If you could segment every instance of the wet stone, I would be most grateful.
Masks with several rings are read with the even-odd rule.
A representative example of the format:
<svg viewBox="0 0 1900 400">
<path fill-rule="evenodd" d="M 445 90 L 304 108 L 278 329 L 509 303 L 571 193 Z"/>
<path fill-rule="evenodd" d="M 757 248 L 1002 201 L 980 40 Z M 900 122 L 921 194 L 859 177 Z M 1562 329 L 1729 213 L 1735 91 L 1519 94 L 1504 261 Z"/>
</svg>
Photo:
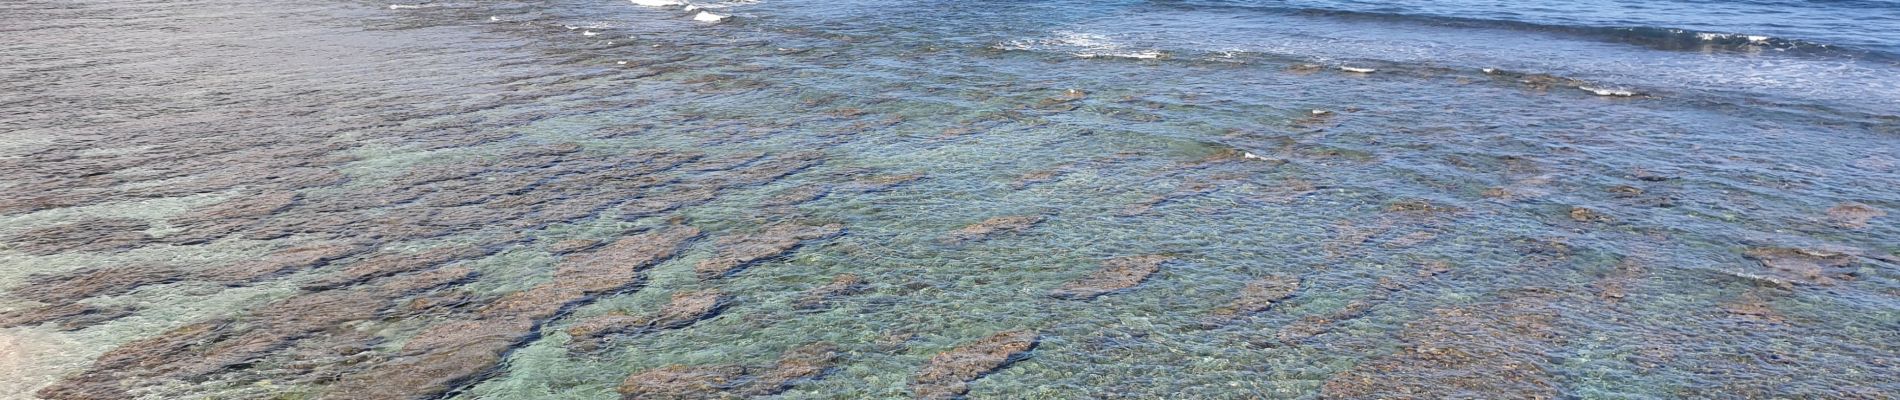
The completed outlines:
<svg viewBox="0 0 1900 400">
<path fill-rule="evenodd" d="M 743 234 L 721 238 L 717 243 L 718 253 L 711 258 L 702 261 L 695 266 L 695 270 L 702 279 L 718 278 L 731 275 L 749 264 L 770 258 L 780 256 L 808 241 L 827 239 L 841 235 L 844 227 L 840 224 L 815 225 L 805 225 L 793 223 L 784 223 L 767 227 L 759 233 Z"/>
<path fill-rule="evenodd" d="M 831 300 L 836 298 L 860 293 L 868 289 L 866 282 L 856 274 L 840 274 L 827 284 L 812 288 L 802 293 L 793 304 L 793 309 L 808 310 L 820 309 L 827 306 Z"/>
<path fill-rule="evenodd" d="M 1290 297 L 1300 287 L 1300 278 L 1281 275 L 1273 275 L 1249 281 L 1242 289 L 1236 299 L 1228 304 L 1215 309 L 1204 321 L 1203 325 L 1217 325 L 1241 317 L 1266 311 L 1272 307 L 1275 303 Z"/>
<path fill-rule="evenodd" d="M 957 244 L 983 240 L 1002 233 L 1020 233 L 1032 228 L 1044 220 L 1044 216 L 1034 215 L 1022 215 L 1018 216 L 1002 216 L 990 218 L 980 222 L 963 227 L 946 235 L 941 241 L 950 244 Z"/>
<path fill-rule="evenodd" d="M 1173 259 L 1169 256 L 1159 255 L 1146 255 L 1108 259 L 1102 263 L 1102 269 L 1076 280 L 1064 284 L 1051 292 L 1050 296 L 1060 299 L 1075 300 L 1089 300 L 1100 296 L 1134 287 L 1159 270 L 1160 265 Z"/>
<path fill-rule="evenodd" d="M 970 383 L 1021 359 L 1038 344 L 1039 335 L 1033 331 L 1017 330 L 1004 332 L 934 355 L 914 376 L 909 388 L 917 399 L 950 399 L 959 398 L 968 392 Z"/>
</svg>

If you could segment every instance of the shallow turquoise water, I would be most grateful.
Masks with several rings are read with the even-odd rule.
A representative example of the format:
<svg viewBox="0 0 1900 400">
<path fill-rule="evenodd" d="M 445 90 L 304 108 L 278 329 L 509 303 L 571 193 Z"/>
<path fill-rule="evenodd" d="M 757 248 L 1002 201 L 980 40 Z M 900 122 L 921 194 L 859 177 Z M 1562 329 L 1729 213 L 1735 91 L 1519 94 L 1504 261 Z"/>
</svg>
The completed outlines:
<svg viewBox="0 0 1900 400">
<path fill-rule="evenodd" d="M 429 3 L 414 8 L 367 2 L 261 2 L 9 4 L 7 93 L 0 103 L 5 202 L 0 204 L 0 304 L 9 326 L 0 335 L 0 393 L 52 397 L 54 388 L 84 387 L 100 398 L 347 398 L 343 387 L 409 378 L 382 368 L 417 359 L 467 370 L 414 373 L 438 387 L 389 397 L 615 399 L 627 377 L 672 366 L 749 366 L 754 380 L 791 349 L 822 341 L 838 347 L 835 363 L 770 395 L 785 398 L 901 398 L 917 394 L 914 383 L 936 356 L 1003 331 L 1035 331 L 1038 345 L 969 384 L 969 398 L 1552 397 L 1582 398 L 1885 397 L 1895 390 L 1898 227 L 1887 213 L 1900 208 L 1893 65 L 1874 44 L 1815 53 L 1720 41 L 1687 49 L 1598 34 L 1334 13 L 1364 9 L 1250 13 L 1219 4 L 1160 2 L 977 4 L 772 1 L 715 5 L 727 22 L 695 23 L 687 12 L 602 1 Z M 470 320 L 507 327 L 492 310 L 516 296 L 632 276 L 611 290 L 545 298 L 490 362 L 426 358 L 465 344 L 432 328 Z M 677 224 L 704 232 L 650 266 L 628 264 L 597 280 L 563 279 L 561 269 L 611 246 L 562 251 L 569 239 L 617 241 Z M 728 295 L 723 307 L 680 326 L 604 336 L 601 349 L 584 350 L 569 329 L 600 316 L 659 314 L 674 294 L 707 289 Z M 1050 296 L 1122 256 L 1172 256 L 1138 284 L 1088 300 Z M 840 224 L 843 232 L 774 249 L 724 276 L 695 271 L 774 227 Z M 1210 321 L 1254 279 L 1294 276 L 1299 288 L 1261 312 Z M 463 245 L 480 250 L 341 285 L 322 285 L 385 256 Z M 311 244 L 340 244 L 348 253 L 247 279 L 233 271 Z M 321 323 L 273 313 L 273 306 L 336 293 L 363 293 L 371 307 L 315 308 Z M 973 224 L 1006 216 L 1041 216 L 1040 223 L 971 240 L 949 239 Z M 862 278 L 863 289 L 804 308 L 805 293 L 848 273 Z M 403 278 L 467 267 L 471 278 L 391 293 Z M 231 321 L 171 352 L 154 340 L 184 336 L 203 321 Z M 1681 27 L 1746 35 L 1752 21 L 1716 18 Z M 206 211 L 285 194 L 293 201 L 204 216 Z M 1784 26 L 1775 37 L 1831 40 Z M 659 212 L 633 206 L 655 198 L 677 203 Z M 1637 96 L 1602 96 L 1580 87 L 1635 91 Z M 143 365 L 102 368 L 126 353 Z M 444 336 L 442 348 L 408 347 Z"/>
</svg>

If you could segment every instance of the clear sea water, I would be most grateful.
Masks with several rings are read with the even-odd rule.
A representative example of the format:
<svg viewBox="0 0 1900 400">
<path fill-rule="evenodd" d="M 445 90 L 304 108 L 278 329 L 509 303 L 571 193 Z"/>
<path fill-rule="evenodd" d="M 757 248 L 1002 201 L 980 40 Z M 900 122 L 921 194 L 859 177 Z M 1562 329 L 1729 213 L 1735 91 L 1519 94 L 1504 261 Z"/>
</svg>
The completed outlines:
<svg viewBox="0 0 1900 400">
<path fill-rule="evenodd" d="M 1900 115 L 1900 1 L 950 1 L 772 0 L 696 4 L 728 20 L 694 21 L 699 12 L 605 0 L 423 2 L 222 0 L 17 0 L 0 3 L 0 327 L 0 398 L 60 397 L 54 388 L 86 386 L 92 398 L 355 398 L 361 385 L 431 389 L 383 392 L 388 398 L 615 399 L 629 376 L 670 367 L 746 366 L 760 380 L 788 350 L 821 342 L 837 347 L 836 361 L 769 394 L 701 388 L 706 397 L 908 398 L 933 358 L 1009 330 L 1035 331 L 1038 344 L 968 381 L 968 398 L 1893 398 L 1900 390 Z M 510 329 L 493 359 L 428 358 L 465 340 L 434 328 L 469 320 L 500 327 L 484 310 L 543 289 L 605 282 L 613 289 L 545 301 L 555 310 Z M 703 231 L 654 263 L 577 281 L 560 271 L 612 246 L 569 251 L 675 226 Z M 727 294 L 723 307 L 676 325 L 608 336 L 588 350 L 568 329 L 601 315 L 658 315 L 674 294 L 706 290 Z M 1138 283 L 1088 300 L 1049 295 L 1123 257 L 1172 257 Z M 388 256 L 461 246 L 478 249 L 347 285 L 325 285 Z M 1298 288 L 1257 313 L 1210 318 L 1264 277 L 1295 278 Z M 278 262 L 313 244 L 350 250 L 240 279 L 231 269 Z M 471 277 L 400 293 L 381 289 L 406 276 L 466 267 Z M 964 241 L 956 232 L 994 217 L 1042 217 L 1030 226 Z M 841 233 L 752 243 L 742 240 L 777 227 L 832 225 Z M 695 266 L 760 247 L 767 251 L 731 274 L 708 276 Z M 285 304 L 341 293 L 375 301 L 285 314 Z M 862 288 L 806 307 L 807 292 L 850 273 Z"/>
</svg>

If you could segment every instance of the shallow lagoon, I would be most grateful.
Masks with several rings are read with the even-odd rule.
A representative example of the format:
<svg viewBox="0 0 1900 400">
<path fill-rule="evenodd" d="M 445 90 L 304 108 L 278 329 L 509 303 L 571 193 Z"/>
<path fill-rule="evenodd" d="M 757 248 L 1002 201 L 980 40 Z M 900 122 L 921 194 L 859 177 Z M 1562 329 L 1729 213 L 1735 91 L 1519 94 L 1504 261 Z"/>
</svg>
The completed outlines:
<svg viewBox="0 0 1900 400">
<path fill-rule="evenodd" d="M 65 398 L 604 398 L 677 395 L 866 398 L 928 396 L 966 380 L 969 398 L 1182 397 L 1871 397 L 1896 391 L 1896 312 L 1900 187 L 1889 61 L 1853 54 L 1766 55 L 1728 44 L 1687 51 L 1576 37 L 1444 49 L 1442 43 L 1381 50 L 1349 46 L 1397 30 L 1445 43 L 1514 36 L 1508 30 L 1233 13 L 1231 24 L 1198 23 L 1205 9 L 1152 3 L 977 5 L 766 2 L 715 9 L 735 19 L 704 25 L 685 13 L 610 2 L 384 4 L 365 2 L 286 4 L 225 0 L 195 3 L 9 3 L 6 97 L 0 101 L 2 179 L 0 393 Z M 1599 96 L 1578 86 L 1635 91 L 1637 96 Z M 1561 60 L 1590 53 L 1622 64 Z M 1299 36 L 1302 29 L 1337 33 L 1345 39 Z M 1712 70 L 1748 66 L 1747 80 Z M 1125 260 L 1165 258 L 1150 271 Z M 1630 71 L 1685 65 L 1650 77 Z M 1272 33 L 1302 40 L 1242 40 Z"/>
</svg>

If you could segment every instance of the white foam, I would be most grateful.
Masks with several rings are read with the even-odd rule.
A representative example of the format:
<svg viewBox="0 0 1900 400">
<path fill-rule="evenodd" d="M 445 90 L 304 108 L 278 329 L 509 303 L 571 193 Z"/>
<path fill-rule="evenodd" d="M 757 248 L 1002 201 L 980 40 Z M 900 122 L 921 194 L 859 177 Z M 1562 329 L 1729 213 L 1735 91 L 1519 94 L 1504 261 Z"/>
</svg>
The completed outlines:
<svg viewBox="0 0 1900 400">
<path fill-rule="evenodd" d="M 491 16 L 489 20 L 490 21 L 501 21 L 501 19 L 497 16 Z"/>
<path fill-rule="evenodd" d="M 682 0 L 630 0 L 632 4 L 649 7 L 665 7 L 685 5 L 687 3 Z"/>
<path fill-rule="evenodd" d="M 716 23 L 720 22 L 731 17 L 730 15 L 722 15 L 709 12 L 701 11 L 693 17 L 693 20 L 698 21 Z"/>
<path fill-rule="evenodd" d="M 584 36 L 594 36 L 599 35 L 599 33 L 591 31 L 583 31 L 582 34 Z"/>
<path fill-rule="evenodd" d="M 1376 72 L 1378 70 L 1371 68 L 1364 68 L 1345 66 L 1341 66 L 1338 68 L 1342 71 L 1356 73 L 1367 74 Z"/>
<path fill-rule="evenodd" d="M 424 7 L 421 5 L 410 5 L 392 4 L 387 7 L 392 10 L 413 9 L 419 9 Z"/>
<path fill-rule="evenodd" d="M 1598 96 L 1621 97 L 1633 97 L 1638 95 L 1639 93 L 1632 91 L 1620 89 L 1608 89 L 1585 86 L 1578 86 L 1578 89 L 1590 92 Z"/>
</svg>

